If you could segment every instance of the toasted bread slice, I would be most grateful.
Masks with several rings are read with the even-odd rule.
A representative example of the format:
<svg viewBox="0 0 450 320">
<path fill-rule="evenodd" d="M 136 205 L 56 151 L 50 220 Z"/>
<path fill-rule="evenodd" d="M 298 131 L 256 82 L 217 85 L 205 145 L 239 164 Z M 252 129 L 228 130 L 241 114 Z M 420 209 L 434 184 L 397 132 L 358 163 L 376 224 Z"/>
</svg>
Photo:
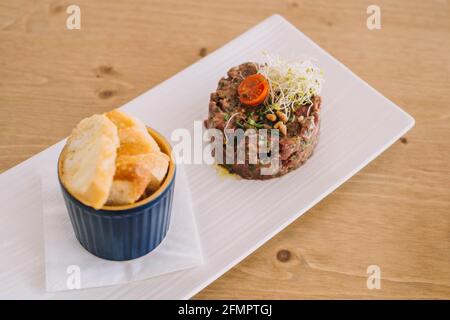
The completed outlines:
<svg viewBox="0 0 450 320">
<path fill-rule="evenodd" d="M 155 188 L 162 180 L 167 172 L 168 162 L 168 157 L 161 153 L 158 144 L 148 132 L 144 124 L 136 118 L 116 109 L 104 114 L 117 126 L 119 135 L 120 145 L 118 151 L 116 163 L 116 171 L 107 204 L 112 205 L 117 205 L 134 203 L 143 195 L 150 183 Z M 161 171 L 165 172 L 161 178 Z"/>
<path fill-rule="evenodd" d="M 151 172 L 150 179 L 148 183 L 146 191 L 152 193 L 157 190 L 163 181 L 168 171 L 169 163 L 170 159 L 169 156 L 161 152 L 156 152 L 148 154 L 148 160 L 151 168 Z"/>
<path fill-rule="evenodd" d="M 116 161 L 116 171 L 112 185 L 107 203 L 109 205 L 118 205 L 134 203 L 143 195 L 148 185 L 151 184 L 158 187 L 164 178 L 168 167 L 168 156 L 160 152 L 134 155 L 119 155 Z"/>
<path fill-rule="evenodd" d="M 81 202 L 94 208 L 99 209 L 106 203 L 109 194 L 116 168 L 115 162 L 119 145 L 119 140 L 117 127 L 105 115 L 94 115 L 81 121 L 74 129 L 71 135 L 68 139 L 62 155 L 61 178 L 65 186 L 71 194 Z"/>
<path fill-rule="evenodd" d="M 120 143 L 120 147 L 118 151 L 118 155 L 133 155 L 161 151 L 158 145 L 148 132 L 144 124 L 137 119 L 117 109 L 115 109 L 105 114 L 118 128 Z"/>
</svg>

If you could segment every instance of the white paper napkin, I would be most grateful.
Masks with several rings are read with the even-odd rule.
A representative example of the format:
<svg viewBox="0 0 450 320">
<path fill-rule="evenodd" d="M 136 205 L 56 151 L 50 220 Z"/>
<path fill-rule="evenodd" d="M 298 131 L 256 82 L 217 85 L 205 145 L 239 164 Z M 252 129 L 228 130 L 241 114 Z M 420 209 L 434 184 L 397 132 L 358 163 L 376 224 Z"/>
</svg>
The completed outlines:
<svg viewBox="0 0 450 320">
<path fill-rule="evenodd" d="M 104 260 L 93 255 L 83 248 L 77 240 L 73 231 L 60 188 L 55 168 L 49 168 L 42 173 L 42 193 L 45 253 L 46 287 L 48 291 L 59 291 L 73 289 L 106 286 L 144 279 L 197 266 L 203 262 L 200 243 L 191 202 L 189 189 L 182 165 L 178 165 L 177 169 L 171 221 L 167 236 L 158 247 L 145 256 L 134 260 L 121 262 Z"/>
</svg>

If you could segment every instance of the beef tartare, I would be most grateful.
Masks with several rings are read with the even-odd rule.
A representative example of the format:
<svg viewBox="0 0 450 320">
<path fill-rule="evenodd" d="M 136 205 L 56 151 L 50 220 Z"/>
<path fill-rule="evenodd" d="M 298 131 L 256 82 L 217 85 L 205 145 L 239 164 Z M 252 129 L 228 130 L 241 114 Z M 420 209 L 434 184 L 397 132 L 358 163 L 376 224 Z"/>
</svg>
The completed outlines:
<svg viewBox="0 0 450 320">
<path fill-rule="evenodd" d="M 270 165 L 262 159 L 255 163 L 251 163 L 247 152 L 244 163 L 236 161 L 236 151 L 240 144 L 248 150 L 252 150 L 248 140 L 238 141 L 234 147 L 233 161 L 220 163 L 231 173 L 235 173 L 246 179 L 267 179 L 281 176 L 299 167 L 311 156 L 318 141 L 321 113 L 321 99 L 319 95 L 323 81 L 322 72 L 310 62 L 301 62 L 289 63 L 276 58 L 271 58 L 267 63 L 263 64 L 248 62 L 232 68 L 228 71 L 227 76 L 220 79 L 217 89 L 210 97 L 208 118 L 205 122 L 205 126 L 210 129 L 214 128 L 226 133 L 240 128 L 245 132 L 251 129 L 257 132 L 263 129 L 270 131 L 276 128 L 277 135 L 267 135 L 268 146 L 274 141 L 278 142 L 277 154 L 271 154 L 279 164 L 276 170 L 268 174 L 262 169 Z M 225 154 L 227 142 L 226 137 L 221 149 L 214 151 Z"/>
</svg>

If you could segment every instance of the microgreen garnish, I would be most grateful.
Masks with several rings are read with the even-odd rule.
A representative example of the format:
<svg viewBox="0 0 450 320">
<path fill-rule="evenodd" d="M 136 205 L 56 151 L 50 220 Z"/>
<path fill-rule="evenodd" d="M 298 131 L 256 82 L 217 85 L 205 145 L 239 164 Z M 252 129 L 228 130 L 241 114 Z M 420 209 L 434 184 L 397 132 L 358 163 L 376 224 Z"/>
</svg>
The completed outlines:
<svg viewBox="0 0 450 320">
<path fill-rule="evenodd" d="M 258 73 L 262 74 L 267 80 L 270 86 L 269 95 L 265 102 L 265 113 L 273 113 L 276 111 L 283 111 L 290 120 L 291 114 L 295 111 L 297 107 L 304 105 L 312 105 L 311 98 L 315 95 L 319 95 L 324 81 L 323 76 L 323 72 L 310 61 L 298 61 L 290 62 L 283 60 L 276 56 L 266 55 L 267 62 L 258 68 Z"/>
</svg>

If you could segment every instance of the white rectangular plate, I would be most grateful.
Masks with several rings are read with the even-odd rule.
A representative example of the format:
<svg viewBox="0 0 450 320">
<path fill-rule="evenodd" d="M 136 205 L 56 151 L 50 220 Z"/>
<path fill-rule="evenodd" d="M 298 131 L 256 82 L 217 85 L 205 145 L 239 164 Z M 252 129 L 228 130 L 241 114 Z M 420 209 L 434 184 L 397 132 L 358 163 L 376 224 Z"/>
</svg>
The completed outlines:
<svg viewBox="0 0 450 320">
<path fill-rule="evenodd" d="M 413 126 L 414 119 L 384 97 L 281 17 L 274 15 L 213 53 L 125 105 L 124 109 L 169 137 L 174 128 L 186 128 L 192 131 L 194 121 L 206 118 L 210 92 L 214 91 L 218 81 L 231 66 L 261 58 L 261 52 L 273 53 L 288 58 L 303 56 L 314 58 L 325 71 L 326 82 L 322 94 L 324 103 L 320 141 L 313 157 L 301 168 L 281 178 L 262 182 L 220 178 L 212 165 L 192 165 L 186 167 L 206 263 L 199 267 L 121 286 L 56 293 L 45 293 L 44 266 L 40 189 L 37 173 L 45 162 L 52 161 L 56 164 L 57 149 L 53 146 L 0 176 L 0 212 L 2 220 L 0 227 L 0 297 L 37 298 L 189 298 L 217 278 L 292 222 L 371 161 Z"/>
</svg>

